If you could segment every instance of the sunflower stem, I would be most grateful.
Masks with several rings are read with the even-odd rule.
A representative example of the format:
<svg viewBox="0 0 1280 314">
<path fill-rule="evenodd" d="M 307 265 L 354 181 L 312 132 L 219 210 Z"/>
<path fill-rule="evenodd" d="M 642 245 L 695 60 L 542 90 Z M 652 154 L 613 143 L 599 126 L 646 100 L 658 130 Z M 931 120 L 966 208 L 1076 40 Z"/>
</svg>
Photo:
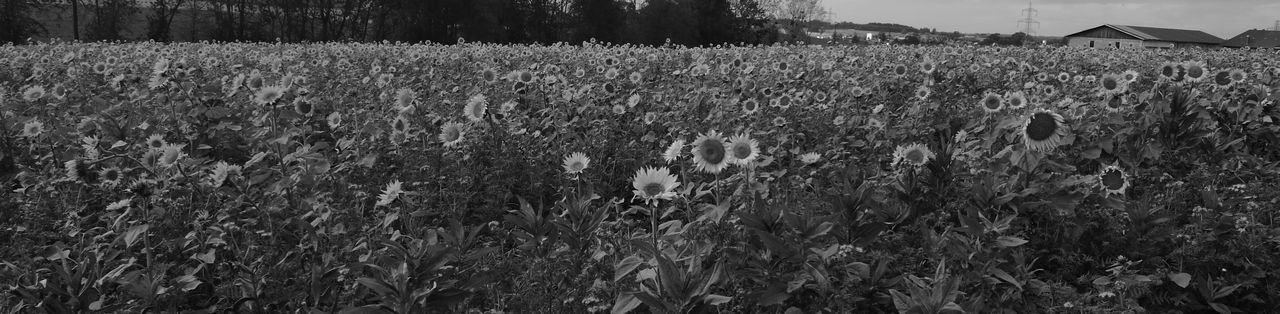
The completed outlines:
<svg viewBox="0 0 1280 314">
<path fill-rule="evenodd" d="M 654 261 L 660 263 L 658 260 L 662 253 L 658 243 L 658 222 L 659 218 L 657 202 L 655 199 L 650 207 L 651 225 L 652 226 L 651 233 L 651 243 L 654 248 Z M 662 278 L 661 267 L 655 267 L 655 280 L 657 284 L 655 291 L 661 300 L 663 287 L 661 279 Z"/>
</svg>

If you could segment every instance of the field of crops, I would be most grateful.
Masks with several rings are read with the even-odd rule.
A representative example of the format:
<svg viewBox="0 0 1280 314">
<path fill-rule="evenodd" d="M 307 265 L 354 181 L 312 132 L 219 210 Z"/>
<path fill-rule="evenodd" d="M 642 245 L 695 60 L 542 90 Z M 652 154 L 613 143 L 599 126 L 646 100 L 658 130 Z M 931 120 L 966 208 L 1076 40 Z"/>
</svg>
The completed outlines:
<svg viewBox="0 0 1280 314">
<path fill-rule="evenodd" d="M 661 48 L 636 47 L 354 44 L 63 44 L 0 47 L 0 307 L 7 312 L 473 313 L 706 312 L 811 313 L 1251 313 L 1280 311 L 1280 109 L 1280 58 L 1268 51 L 1136 51 L 882 46 Z"/>
</svg>

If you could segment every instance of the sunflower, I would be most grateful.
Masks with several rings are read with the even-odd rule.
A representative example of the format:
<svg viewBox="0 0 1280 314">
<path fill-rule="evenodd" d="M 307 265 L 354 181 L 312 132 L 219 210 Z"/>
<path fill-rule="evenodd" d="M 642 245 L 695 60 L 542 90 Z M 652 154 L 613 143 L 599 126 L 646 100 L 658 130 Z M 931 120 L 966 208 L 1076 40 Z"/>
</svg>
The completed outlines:
<svg viewBox="0 0 1280 314">
<path fill-rule="evenodd" d="M 771 102 L 771 106 L 786 110 L 792 105 L 793 98 L 789 95 L 785 94 L 775 98 Z"/>
<path fill-rule="evenodd" d="M 905 163 L 915 167 L 921 167 L 937 156 L 923 144 L 915 143 L 905 146 L 898 146 L 893 155 L 894 159 L 893 164 L 898 165 Z"/>
<path fill-rule="evenodd" d="M 819 161 L 821 157 L 821 155 L 815 152 L 810 152 L 808 153 L 802 154 L 798 156 L 798 160 L 806 165 L 810 165 L 815 163 Z"/>
<path fill-rule="evenodd" d="M 464 114 L 471 122 L 478 122 L 483 120 L 487 109 L 488 102 L 484 95 L 476 95 L 467 100 L 464 110 Z"/>
<path fill-rule="evenodd" d="M 777 127 L 781 127 L 786 125 L 788 121 L 785 117 L 779 116 L 777 117 L 776 117 L 772 120 L 772 124 Z"/>
<path fill-rule="evenodd" d="M 920 69 L 922 73 L 928 74 L 932 74 L 937 68 L 937 64 L 932 59 L 926 58 L 920 64 Z"/>
<path fill-rule="evenodd" d="M 375 206 L 388 206 L 398 198 L 403 192 L 402 187 L 402 183 L 398 180 L 394 180 L 387 185 L 383 190 L 379 196 Z"/>
<path fill-rule="evenodd" d="M 710 131 L 709 133 L 701 134 L 693 143 L 692 153 L 698 170 L 710 173 L 718 173 L 726 167 L 730 158 L 727 153 L 728 148 L 722 136 L 717 131 Z"/>
<path fill-rule="evenodd" d="M 104 210 L 111 211 L 116 211 L 127 208 L 131 205 L 131 199 L 127 198 L 108 204 Z"/>
<path fill-rule="evenodd" d="M 915 96 L 921 100 L 925 100 L 929 97 L 931 93 L 931 89 L 925 86 L 920 86 L 916 89 L 915 94 Z"/>
<path fill-rule="evenodd" d="M 1207 70 L 1205 68 L 1206 64 L 1202 61 L 1186 61 L 1183 65 L 1186 70 L 1186 78 L 1188 82 L 1194 83 L 1199 82 L 1205 78 L 1207 74 Z"/>
<path fill-rule="evenodd" d="M 993 113 L 998 112 L 1003 109 L 1005 105 L 1004 101 L 998 94 L 991 92 L 987 92 L 982 99 L 979 104 L 984 111 L 988 113 Z"/>
<path fill-rule="evenodd" d="M 183 144 L 167 144 L 159 150 L 160 154 L 159 158 L 157 160 L 157 165 L 164 167 L 169 167 L 174 165 L 185 155 L 181 150 L 187 145 Z"/>
<path fill-rule="evenodd" d="M 1114 165 L 1108 165 L 1102 169 L 1098 176 L 1099 180 L 1099 185 L 1103 190 L 1105 198 L 1115 194 L 1124 195 L 1130 184 L 1128 181 L 1128 175 L 1120 168 Z"/>
<path fill-rule="evenodd" d="M 315 107 L 311 102 L 304 97 L 299 97 L 294 100 L 293 104 L 293 108 L 295 112 L 301 115 L 306 116 L 310 116 L 314 113 Z"/>
<path fill-rule="evenodd" d="M 492 84 L 496 82 L 498 78 L 496 71 L 490 68 L 486 68 L 480 72 L 480 77 L 484 82 Z"/>
<path fill-rule="evenodd" d="M 1128 103 L 1128 99 L 1122 95 L 1111 95 L 1106 97 L 1104 104 L 1105 109 L 1110 112 L 1120 112 L 1125 108 Z"/>
<path fill-rule="evenodd" d="M 1127 70 L 1123 72 L 1122 71 L 1121 76 L 1125 82 L 1130 83 L 1136 82 L 1140 76 L 1138 72 L 1133 70 Z"/>
<path fill-rule="evenodd" d="M 1177 73 L 1177 68 L 1175 67 L 1175 63 L 1171 62 L 1165 62 L 1160 65 L 1159 69 L 1158 74 L 1162 80 L 1172 80 Z"/>
<path fill-rule="evenodd" d="M 1072 76 L 1068 73 L 1066 72 L 1062 72 L 1057 75 L 1057 80 L 1061 83 L 1066 83 L 1070 81 Z"/>
<path fill-rule="evenodd" d="M 1056 95 L 1057 91 L 1056 87 L 1053 85 L 1042 85 L 1039 90 L 1041 94 L 1042 94 L 1046 97 L 1051 97 L 1055 95 Z"/>
<path fill-rule="evenodd" d="M 648 204 L 655 204 L 660 200 L 669 200 L 676 196 L 674 189 L 680 185 L 675 175 L 670 174 L 669 169 L 665 167 L 657 168 L 650 167 L 637 170 L 632 182 L 634 190 L 635 198 L 639 198 Z"/>
<path fill-rule="evenodd" d="M 239 166 L 233 166 L 223 161 L 219 161 L 214 167 L 213 172 L 209 178 L 208 181 L 210 185 L 215 188 L 221 187 L 225 182 L 229 175 L 233 172 L 233 167 L 235 171 L 239 171 Z"/>
<path fill-rule="evenodd" d="M 903 65 L 899 64 L 893 66 L 893 74 L 897 76 L 898 77 L 903 77 L 907 75 L 908 73 L 907 67 Z"/>
<path fill-rule="evenodd" d="M 589 166 L 590 160 L 584 153 L 576 152 L 565 157 L 562 165 L 567 174 L 575 175 L 581 173 Z"/>
<path fill-rule="evenodd" d="M 1004 94 L 1004 101 L 1007 108 L 1016 110 L 1017 109 L 1021 109 L 1027 105 L 1027 101 L 1026 97 L 1022 92 L 1018 91 L 1009 91 Z"/>
<path fill-rule="evenodd" d="M 71 159 L 64 163 L 64 169 L 68 179 L 72 181 L 79 181 L 87 183 L 92 183 L 96 178 L 97 174 L 89 170 L 89 165 L 85 163 L 77 157 L 76 159 Z"/>
<path fill-rule="evenodd" d="M 403 134 L 408 132 L 410 127 L 410 123 L 405 115 L 398 115 L 392 120 L 392 124 L 391 124 L 393 132 Z"/>
<path fill-rule="evenodd" d="M 403 108 L 410 107 L 412 103 L 417 97 L 417 92 L 407 88 L 403 88 L 398 90 L 395 97 L 396 101 L 396 106 L 399 108 Z"/>
<path fill-rule="evenodd" d="M 1032 112 L 1028 117 L 1023 127 L 1024 140 L 1028 149 L 1039 151 L 1046 151 L 1054 148 L 1061 144 L 1062 138 L 1070 134 L 1069 126 L 1065 124 L 1065 120 L 1060 114 L 1047 110 L 1041 109 Z"/>
<path fill-rule="evenodd" d="M 729 153 L 730 161 L 728 162 L 744 167 L 759 157 L 759 145 L 757 141 L 748 137 L 744 132 L 734 136 L 729 139 Z"/>
<path fill-rule="evenodd" d="M 620 115 L 626 113 L 626 106 L 622 104 L 615 104 L 612 108 L 611 110 L 613 114 Z"/>
<path fill-rule="evenodd" d="M 447 122 L 442 127 L 439 136 L 440 141 L 444 144 L 445 147 L 455 147 L 462 142 L 464 134 L 461 123 L 451 122 Z"/>
<path fill-rule="evenodd" d="M 666 162 L 671 163 L 677 160 L 681 157 L 680 155 L 685 145 L 685 139 L 678 139 L 673 141 L 664 152 L 662 156 Z"/>
<path fill-rule="evenodd" d="M 1104 95 L 1114 95 L 1122 93 L 1128 88 L 1122 76 L 1114 74 L 1104 74 L 1099 81 L 1100 92 Z"/>
<path fill-rule="evenodd" d="M 33 120 L 28 122 L 23 125 L 23 129 L 22 136 L 30 138 L 40 136 L 44 131 L 44 124 L 37 120 Z"/>
<path fill-rule="evenodd" d="M 1238 84 L 1243 82 L 1249 77 L 1243 70 L 1239 69 L 1233 69 L 1230 73 L 1230 77 L 1233 82 Z"/>
<path fill-rule="evenodd" d="M 749 115 L 753 114 L 758 111 L 760 107 L 759 103 L 756 99 L 752 98 L 741 102 L 741 107 L 744 115 Z"/>
<path fill-rule="evenodd" d="M 123 178 L 123 172 L 119 168 L 115 167 L 111 167 L 100 170 L 98 177 L 102 180 L 101 183 L 104 187 L 109 187 L 107 188 L 118 186 Z"/>
<path fill-rule="evenodd" d="M 1216 86 L 1224 89 L 1229 88 L 1235 84 L 1235 81 L 1232 77 L 1232 72 L 1228 70 L 1219 70 L 1211 79 L 1212 83 Z"/>
<path fill-rule="evenodd" d="M 43 86 L 37 86 L 30 86 L 23 90 L 23 99 L 28 102 L 33 102 L 45 96 L 46 92 Z"/>
<path fill-rule="evenodd" d="M 259 105 L 269 105 L 273 104 L 283 96 L 284 88 L 279 86 L 265 86 L 258 90 L 253 99 L 254 102 Z"/>
<path fill-rule="evenodd" d="M 162 148 L 168 144 L 163 138 L 163 136 L 159 134 L 152 134 L 146 139 L 146 143 L 147 147 L 151 150 L 158 150 Z"/>
<path fill-rule="evenodd" d="M 334 129 L 338 128 L 341 124 L 341 115 L 337 112 L 333 112 L 326 117 L 327 123 L 330 129 Z"/>
</svg>

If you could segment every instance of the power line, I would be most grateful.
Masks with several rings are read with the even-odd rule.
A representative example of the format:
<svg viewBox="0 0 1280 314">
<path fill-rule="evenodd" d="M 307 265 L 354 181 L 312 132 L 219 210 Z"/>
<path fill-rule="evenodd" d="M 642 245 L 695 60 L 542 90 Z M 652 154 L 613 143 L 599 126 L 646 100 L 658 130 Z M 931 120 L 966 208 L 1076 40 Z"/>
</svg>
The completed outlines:
<svg viewBox="0 0 1280 314">
<path fill-rule="evenodd" d="M 1034 19 L 1038 14 L 1038 10 L 1033 8 L 1030 1 L 1027 8 L 1022 10 L 1025 16 L 1024 19 L 1018 21 L 1019 28 L 1022 28 L 1022 32 L 1029 35 L 1036 33 L 1035 28 L 1039 26 L 1040 22 Z"/>
</svg>

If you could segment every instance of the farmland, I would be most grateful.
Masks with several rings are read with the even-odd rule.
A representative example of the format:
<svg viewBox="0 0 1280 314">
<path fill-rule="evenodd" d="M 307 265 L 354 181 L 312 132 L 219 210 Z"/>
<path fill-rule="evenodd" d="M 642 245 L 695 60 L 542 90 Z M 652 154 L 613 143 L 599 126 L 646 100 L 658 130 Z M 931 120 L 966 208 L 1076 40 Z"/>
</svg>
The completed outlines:
<svg viewBox="0 0 1280 314">
<path fill-rule="evenodd" d="M 451 45 L 363 44 L 67 44 L 0 47 L 0 239 L 0 309 L 55 312 L 508 312 L 1015 313 L 1280 311 L 1280 228 L 1274 213 L 1280 202 L 1280 71 L 1275 53 L 1244 50 L 1110 51 L 1065 48 L 734 46 L 707 48 L 460 44 Z"/>
</svg>

